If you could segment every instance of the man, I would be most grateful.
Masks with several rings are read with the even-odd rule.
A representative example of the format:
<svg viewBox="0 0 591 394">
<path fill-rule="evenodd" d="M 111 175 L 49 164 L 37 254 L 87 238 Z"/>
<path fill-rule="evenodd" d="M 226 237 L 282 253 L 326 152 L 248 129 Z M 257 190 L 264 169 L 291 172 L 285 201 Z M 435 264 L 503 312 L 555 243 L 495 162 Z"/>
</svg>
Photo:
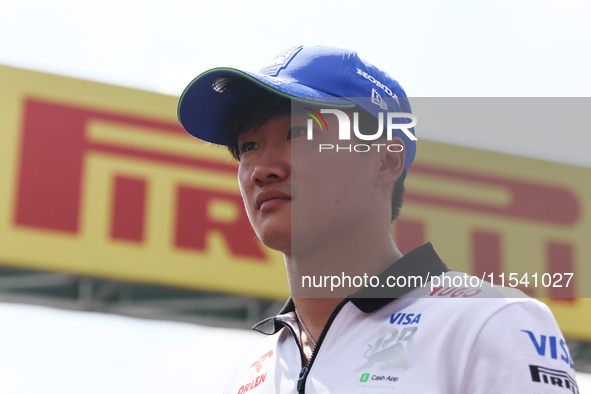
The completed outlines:
<svg viewBox="0 0 591 394">
<path fill-rule="evenodd" d="M 213 69 L 199 76 L 187 87 L 179 102 L 179 119 L 186 131 L 203 140 L 226 146 L 239 162 L 239 183 L 249 220 L 264 245 L 284 253 L 292 297 L 277 316 L 266 319 L 252 328 L 271 337 L 240 359 L 226 385 L 226 393 L 293 393 L 418 392 L 423 393 L 562 392 L 566 389 L 577 392 L 572 362 L 559 329 L 548 307 L 514 289 L 492 288 L 461 273 L 451 272 L 428 243 L 402 256 L 391 236 L 391 221 L 396 219 L 401 206 L 405 180 L 415 155 L 414 119 L 403 88 L 387 74 L 363 60 L 353 51 L 320 46 L 292 48 L 284 52 L 256 74 L 233 69 Z M 462 286 L 453 286 L 452 279 L 463 279 Z"/>
</svg>

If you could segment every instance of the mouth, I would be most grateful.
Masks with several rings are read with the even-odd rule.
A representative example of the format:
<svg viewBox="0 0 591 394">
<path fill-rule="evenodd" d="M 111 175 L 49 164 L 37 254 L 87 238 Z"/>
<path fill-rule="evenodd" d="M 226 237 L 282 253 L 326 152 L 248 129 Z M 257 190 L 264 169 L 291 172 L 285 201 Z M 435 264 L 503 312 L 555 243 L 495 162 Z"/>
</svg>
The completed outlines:
<svg viewBox="0 0 591 394">
<path fill-rule="evenodd" d="M 288 203 L 292 200 L 291 196 L 289 194 L 277 189 L 269 189 L 258 194 L 256 198 L 256 205 L 258 209 L 262 211 L 271 209 L 282 205 Z"/>
</svg>

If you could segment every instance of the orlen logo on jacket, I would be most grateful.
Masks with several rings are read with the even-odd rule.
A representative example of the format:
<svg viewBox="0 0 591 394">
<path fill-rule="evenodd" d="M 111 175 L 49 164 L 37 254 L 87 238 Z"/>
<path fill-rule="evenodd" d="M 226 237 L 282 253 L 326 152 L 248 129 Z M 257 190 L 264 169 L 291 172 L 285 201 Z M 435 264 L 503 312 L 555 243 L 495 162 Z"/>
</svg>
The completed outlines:
<svg viewBox="0 0 591 394">
<path fill-rule="evenodd" d="M 251 381 L 240 387 L 238 394 L 243 394 L 265 382 L 267 376 L 267 372 L 257 375 L 252 381 Z M 251 366 L 251 368 L 255 367 L 256 373 L 259 373 L 263 367 L 263 362 L 267 359 L 271 358 L 273 355 L 273 350 L 269 351 L 257 359 Z"/>
<path fill-rule="evenodd" d="M 382 136 L 384 129 L 384 122 L 386 122 L 386 136 L 388 141 L 393 141 L 393 130 L 400 130 L 412 141 L 418 140 L 409 129 L 413 128 L 417 122 L 417 118 L 413 114 L 402 112 L 396 112 L 378 113 L 378 130 L 373 134 L 362 134 L 359 128 L 359 112 L 353 112 L 353 132 L 358 139 L 364 141 L 374 141 Z M 313 140 L 313 132 L 314 120 L 323 132 L 325 128 L 328 132 L 328 126 L 322 114 L 332 114 L 336 116 L 338 121 L 338 126 L 339 140 L 343 141 L 347 141 L 351 140 L 351 122 L 347 113 L 337 109 L 320 109 L 320 113 L 310 108 L 305 108 L 311 112 L 305 113 L 312 118 L 307 120 L 307 140 Z M 403 150 L 404 146 L 400 144 L 360 144 L 344 146 L 335 146 L 331 144 L 319 144 L 319 151 L 325 150 L 336 149 L 336 151 L 343 150 L 361 152 L 367 152 L 373 147 L 379 150 L 381 146 L 391 152 L 399 152 Z M 394 119 L 405 118 L 412 120 L 408 123 L 395 123 Z"/>
</svg>

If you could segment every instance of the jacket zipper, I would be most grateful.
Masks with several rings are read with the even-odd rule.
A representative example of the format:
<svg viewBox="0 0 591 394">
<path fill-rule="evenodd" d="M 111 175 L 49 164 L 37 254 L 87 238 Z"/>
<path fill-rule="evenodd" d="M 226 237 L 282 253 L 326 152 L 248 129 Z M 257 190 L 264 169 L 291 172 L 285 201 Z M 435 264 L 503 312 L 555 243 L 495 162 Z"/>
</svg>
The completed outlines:
<svg viewBox="0 0 591 394">
<path fill-rule="evenodd" d="M 310 370 L 315 360 L 320 347 L 332 323 L 342 308 L 349 300 L 345 298 L 333 311 L 327 321 L 321 332 L 320 336 L 314 349 L 308 365 L 306 367 L 303 350 L 293 328 L 288 324 L 287 324 L 295 339 L 300 352 L 302 368 L 300 372 L 297 384 L 297 390 L 298 394 L 304 394 L 306 381 Z"/>
<path fill-rule="evenodd" d="M 306 364 L 305 363 L 304 355 L 303 350 L 294 330 L 292 326 L 281 320 L 279 320 L 283 325 L 283 326 L 288 328 L 292 334 L 294 338 L 295 340 L 296 338 L 296 343 L 300 352 L 301 362 L 302 365 Z M 300 378 L 302 374 L 302 372 L 301 371 L 300 374 Z M 299 380 L 298 383 L 299 385 Z"/>
</svg>

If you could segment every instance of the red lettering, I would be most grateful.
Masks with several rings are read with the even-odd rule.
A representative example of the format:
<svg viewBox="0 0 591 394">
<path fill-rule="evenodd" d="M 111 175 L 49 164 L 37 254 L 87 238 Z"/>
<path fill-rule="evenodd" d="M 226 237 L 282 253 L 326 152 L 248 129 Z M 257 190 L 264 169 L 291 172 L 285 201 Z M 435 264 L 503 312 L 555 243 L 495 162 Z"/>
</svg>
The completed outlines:
<svg viewBox="0 0 591 394">
<path fill-rule="evenodd" d="M 263 359 L 269 358 L 273 356 L 273 350 L 271 349 L 270 351 L 266 353 L 262 356 L 261 355 L 260 360 L 265 360 Z"/>
<path fill-rule="evenodd" d="M 474 289 L 470 290 L 463 295 L 463 297 L 470 297 L 474 296 L 482 291 L 481 289 Z"/>
<path fill-rule="evenodd" d="M 178 247 L 202 251 L 206 250 L 206 237 L 210 231 L 216 230 L 222 233 L 226 240 L 227 245 L 233 254 L 257 258 L 259 260 L 266 258 L 261 248 L 244 209 L 241 197 L 238 195 L 193 188 L 181 185 L 178 189 L 177 214 L 175 243 Z M 239 216 L 234 223 L 221 223 L 210 220 L 208 213 L 208 205 L 212 199 L 222 199 L 237 204 Z"/>
<path fill-rule="evenodd" d="M 462 171 L 446 169 L 427 165 L 413 164 L 413 172 L 433 176 L 444 179 L 458 180 L 471 183 L 475 185 L 497 186 L 506 189 L 511 195 L 510 203 L 504 207 L 468 202 L 439 196 L 417 193 L 410 190 L 405 194 L 405 201 L 472 211 L 489 214 L 498 215 L 564 225 L 570 225 L 578 220 L 580 212 L 580 205 L 575 195 L 569 190 L 554 186 L 549 186 L 526 181 L 519 181 Z"/>
<path fill-rule="evenodd" d="M 273 353 L 273 350 L 270 350 L 270 351 L 266 353 L 257 360 L 251 365 L 251 369 L 254 366 L 256 369 L 257 373 L 259 372 L 262 367 L 262 361 L 263 361 L 267 358 L 268 358 L 272 357 Z"/>
<path fill-rule="evenodd" d="M 457 288 L 455 287 L 449 287 L 451 288 L 446 288 L 446 289 L 441 291 L 438 295 L 439 296 L 445 296 L 449 294 L 454 290 Z"/>
<path fill-rule="evenodd" d="M 428 295 L 432 296 L 436 294 L 437 292 L 443 288 L 443 286 L 441 286 L 434 288 L 434 290 Z"/>
<path fill-rule="evenodd" d="M 473 252 L 473 269 L 474 275 L 480 278 L 485 272 L 487 276 L 492 272 L 496 278 L 501 271 L 500 250 L 500 239 L 499 234 L 476 230 L 472 232 Z"/>
<path fill-rule="evenodd" d="M 139 242 L 143 242 L 145 218 L 145 201 L 146 181 L 139 179 L 134 179 L 118 176 L 115 180 L 112 215 L 111 230 L 111 236 L 115 239 L 119 239 Z"/>
<path fill-rule="evenodd" d="M 20 168 L 20 174 L 15 221 L 17 225 L 56 230 L 74 233 L 78 231 L 83 154 L 88 145 L 83 136 L 86 120 L 85 115 L 74 113 L 66 108 L 28 99 L 25 103 L 25 116 Z"/>
<path fill-rule="evenodd" d="M 108 112 L 91 110 L 28 98 L 25 102 L 25 114 L 19 176 L 14 221 L 16 225 L 77 234 L 80 225 L 81 193 L 84 159 L 89 152 L 99 152 L 116 156 L 128 157 L 194 168 L 220 171 L 236 174 L 236 167 L 201 159 L 91 141 L 86 135 L 87 123 L 97 120 L 114 123 L 126 126 L 147 128 L 154 132 L 185 137 L 192 140 L 177 123 L 151 120 Z M 240 218 L 233 224 L 217 223 L 209 220 L 205 210 L 208 199 L 215 193 L 189 187 L 180 187 L 178 199 L 181 203 L 188 202 L 177 208 L 177 218 L 175 239 L 177 246 L 198 250 L 205 250 L 205 234 L 212 229 L 222 233 L 232 253 L 261 260 L 266 259 L 244 212 L 240 196 L 220 192 L 216 195 L 239 204 Z M 118 175 L 114 180 L 111 226 L 111 237 L 141 243 L 144 239 L 145 227 L 146 191 L 149 185 L 145 179 L 133 179 Z M 188 223 L 186 219 L 200 219 L 196 222 Z M 194 229 L 199 230 L 191 234 Z"/>
<path fill-rule="evenodd" d="M 571 245 L 562 243 L 549 241 L 546 246 L 547 247 L 548 271 L 552 277 L 551 285 L 549 288 L 550 297 L 561 299 L 564 301 L 570 302 L 574 301 L 575 289 L 575 276 L 571 279 L 568 287 L 566 287 L 569 277 L 564 275 L 564 273 L 574 273 L 574 262 L 572 246 Z M 557 286 L 560 285 L 563 287 L 554 287 L 555 283 Z"/>
<path fill-rule="evenodd" d="M 80 203 L 84 158 L 87 153 L 94 151 L 198 168 L 206 168 L 235 173 L 235 167 L 229 166 L 208 161 L 120 146 L 98 143 L 88 140 L 85 134 L 88 123 L 93 120 L 100 120 L 132 126 L 148 128 L 156 132 L 186 136 L 191 139 L 178 124 L 151 120 L 103 111 L 90 110 L 33 99 L 26 99 L 24 105 L 24 122 L 17 195 L 14 220 L 16 225 L 72 233 L 77 233 L 79 228 Z"/>
<path fill-rule="evenodd" d="M 242 394 L 247 392 L 247 391 L 251 390 L 264 382 L 266 378 L 267 374 L 267 372 L 256 377 L 252 382 L 248 383 L 240 388 L 238 394 Z M 272 353 L 272 352 L 273 351 L 269 352 Z"/>
<path fill-rule="evenodd" d="M 256 370 L 257 374 L 259 372 L 262 367 L 262 362 L 258 360 L 257 360 L 251 365 L 251 369 L 254 366 Z"/>
<path fill-rule="evenodd" d="M 258 373 L 263 367 L 263 363 L 258 360 L 257 360 L 249 367 L 255 367 Z"/>
<path fill-rule="evenodd" d="M 467 289 L 468 291 L 468 288 L 462 288 L 458 289 L 452 293 L 451 292 L 450 297 L 458 297 L 464 294 Z"/>
</svg>

